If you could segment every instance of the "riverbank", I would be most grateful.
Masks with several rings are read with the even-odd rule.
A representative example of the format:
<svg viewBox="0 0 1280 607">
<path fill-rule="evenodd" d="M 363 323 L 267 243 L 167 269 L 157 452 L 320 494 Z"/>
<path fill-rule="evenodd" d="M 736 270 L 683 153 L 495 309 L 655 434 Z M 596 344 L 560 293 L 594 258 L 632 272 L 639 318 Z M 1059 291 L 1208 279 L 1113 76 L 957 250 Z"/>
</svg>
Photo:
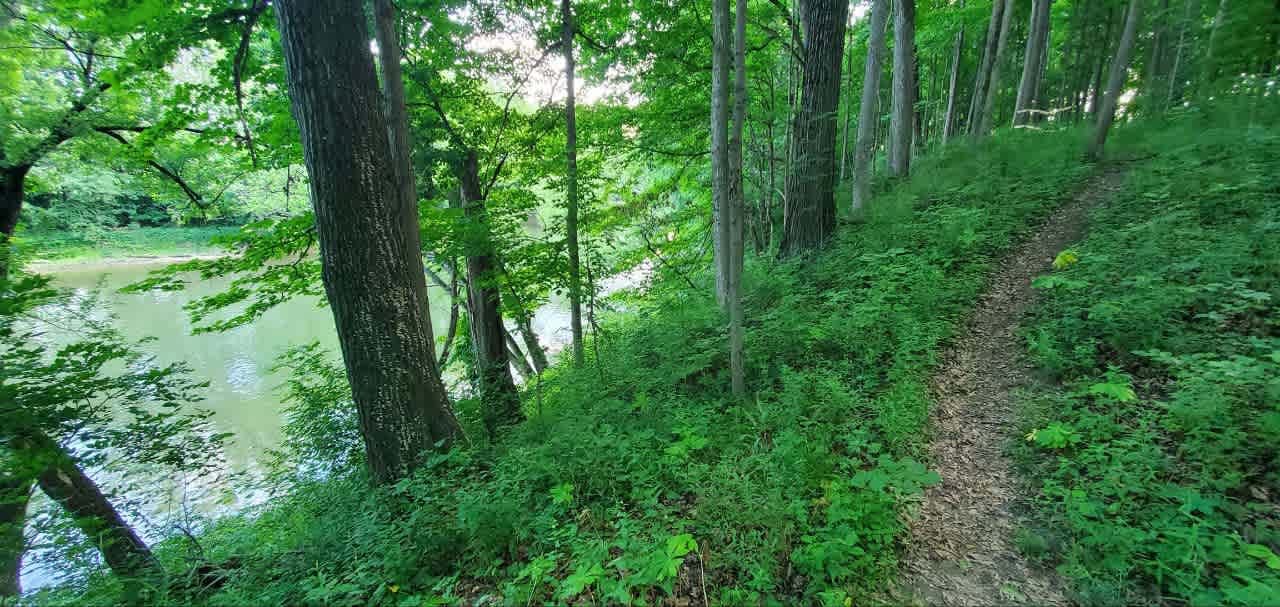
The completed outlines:
<svg viewBox="0 0 1280 607">
<path fill-rule="evenodd" d="M 204 257 L 215 257 L 223 253 L 213 242 L 216 237 L 235 232 L 238 228 L 234 226 L 211 227 L 135 227 L 106 230 L 96 230 L 90 234 L 71 232 L 20 233 L 16 239 L 17 253 L 34 268 L 44 271 L 54 271 L 71 267 L 107 263 L 114 265 L 164 263 Z"/>
</svg>

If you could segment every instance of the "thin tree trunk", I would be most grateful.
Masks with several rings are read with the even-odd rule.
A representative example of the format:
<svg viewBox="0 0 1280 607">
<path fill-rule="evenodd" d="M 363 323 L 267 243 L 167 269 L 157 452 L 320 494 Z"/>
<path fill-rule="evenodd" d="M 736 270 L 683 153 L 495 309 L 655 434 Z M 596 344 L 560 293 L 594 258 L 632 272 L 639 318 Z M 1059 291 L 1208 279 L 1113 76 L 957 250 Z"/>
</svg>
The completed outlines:
<svg viewBox="0 0 1280 607">
<path fill-rule="evenodd" d="M 730 180 L 728 141 L 729 132 L 728 125 L 730 108 L 732 24 L 728 0 L 713 0 L 711 10 L 713 35 L 710 116 L 710 133 L 712 177 L 713 223 L 715 236 L 713 251 L 713 261 L 715 265 L 715 298 L 722 308 L 727 306 L 728 286 L 731 270 L 729 262 L 730 230 L 729 216 L 731 203 L 729 188 Z"/>
<path fill-rule="evenodd" d="M 945 145 L 954 132 L 955 126 L 955 114 L 958 92 L 959 77 L 965 34 L 963 27 L 957 30 L 949 80 L 946 106 L 941 134 L 941 141 Z"/>
<path fill-rule="evenodd" d="M 859 110 L 858 129 L 855 145 L 852 210 L 857 213 L 869 203 L 871 195 L 871 166 L 874 161 L 875 134 L 878 127 L 878 107 L 883 60 L 885 52 L 885 39 L 890 0 L 873 0 L 870 19 L 867 54 L 864 69 L 864 79 Z"/>
<path fill-rule="evenodd" d="M 1197 0 L 1184 0 L 1184 13 L 1178 25 L 1178 34 L 1173 61 L 1169 76 L 1169 85 L 1165 103 L 1165 107 L 1172 107 L 1180 97 L 1182 85 L 1180 76 L 1186 44 L 1186 36 L 1193 20 L 1197 4 Z"/>
<path fill-rule="evenodd" d="M 989 133 L 993 126 L 996 100 L 999 96 L 999 88 L 1002 64 L 1004 60 L 1010 29 L 1011 19 L 1014 12 L 1014 0 L 1005 0 L 1005 6 L 1002 11 L 1000 32 L 990 71 L 990 81 L 987 85 L 983 108 L 976 133 L 981 137 Z"/>
<path fill-rule="evenodd" d="M 1110 127 L 1114 121 L 1118 100 L 1127 77 L 1128 66 L 1132 53 L 1137 30 L 1141 17 L 1141 0 L 1130 0 L 1128 14 L 1115 58 L 1112 62 L 1106 91 L 1099 114 L 1094 138 L 1088 153 L 1090 158 L 1096 160 L 1101 158 Z"/>
<path fill-rule="evenodd" d="M 990 81 L 992 65 L 994 61 L 998 42 L 1002 32 L 1002 19 L 1004 12 L 1005 2 L 1001 0 L 992 0 L 992 14 L 990 19 L 981 60 L 975 78 L 973 95 L 971 101 L 968 122 L 970 132 L 976 134 L 978 130 L 981 113 L 985 105 L 985 99 Z"/>
<path fill-rule="evenodd" d="M 571 0 L 561 0 L 561 43 L 565 64 L 566 94 L 565 116 L 566 130 L 566 226 L 569 263 L 569 290 L 573 364 L 579 367 L 583 364 L 584 357 L 578 227 L 578 200 L 577 141 L 575 87 L 574 26 Z"/>
<path fill-rule="evenodd" d="M 503 337 L 507 348 L 509 360 L 516 371 L 517 371 L 526 382 L 536 374 L 528 359 L 511 332 L 504 327 L 503 330 Z"/>
<path fill-rule="evenodd" d="M 736 0 L 734 40 L 733 44 L 734 84 L 732 119 L 728 134 L 727 162 L 728 166 L 728 265 L 729 271 L 726 299 L 729 315 L 729 333 L 731 384 L 732 395 L 736 398 L 743 398 L 746 392 L 745 381 L 743 310 L 741 291 L 744 255 L 743 221 L 745 210 L 743 171 L 742 134 L 744 129 L 747 97 L 745 59 L 747 0 Z"/>
<path fill-rule="evenodd" d="M 1043 73 L 1044 61 L 1047 54 L 1051 0 L 1033 0 L 1029 29 L 1024 56 L 1023 70 L 1017 95 L 1013 120 L 1013 126 L 1025 125 L 1032 121 L 1032 112 L 1038 108 L 1037 95 Z"/>
<path fill-rule="evenodd" d="M 381 107 L 364 12 L 359 3 L 341 0 L 281 0 L 274 5 L 285 52 L 287 81 L 303 144 L 319 241 L 323 280 L 333 315 L 356 408 L 372 479 L 379 484 L 396 480 L 411 472 L 424 454 L 438 444 L 447 444 L 458 430 L 435 368 L 421 258 L 409 252 L 411 239 L 392 160 L 387 125 Z"/>
<path fill-rule="evenodd" d="M 1229 0 L 1220 0 L 1213 20 L 1211 24 L 1204 59 L 1204 66 L 1202 80 L 1202 86 L 1208 86 L 1218 79 L 1219 71 L 1217 63 L 1218 43 L 1223 25 L 1228 17 L 1228 10 Z"/>
<path fill-rule="evenodd" d="M 480 184 L 478 160 L 474 151 L 468 151 L 462 160 L 459 169 L 465 217 L 475 226 L 479 226 L 483 233 L 476 243 L 477 249 L 469 251 L 466 258 L 469 322 L 472 336 L 481 400 L 481 418 L 491 438 L 495 436 L 500 428 L 516 423 L 523 417 L 514 381 L 511 376 L 504 338 L 500 296 L 497 275 L 499 268 L 488 232 L 486 201 Z"/>
<path fill-rule="evenodd" d="M 850 134 L 853 110 L 852 105 L 852 96 L 846 97 L 844 117 L 841 140 L 839 181 L 845 181 L 847 174 L 847 170 Z M 847 88 L 851 89 L 853 82 L 853 45 L 846 42 L 847 46 L 845 50 L 846 60 L 845 74 L 848 84 Z"/>
<path fill-rule="evenodd" d="M 1103 42 L 1103 46 L 1099 49 L 1095 66 L 1093 79 L 1092 96 L 1090 103 L 1090 113 L 1096 118 L 1101 107 L 1103 92 L 1103 84 L 1102 80 L 1106 63 L 1106 59 L 1111 49 L 1111 43 L 1115 22 L 1116 14 L 1115 8 L 1108 10 L 1107 20 Z"/>
<path fill-rule="evenodd" d="M 894 53 L 892 87 L 892 111 L 890 119 L 890 139 L 893 144 L 887 167 L 887 176 L 899 178 L 909 176 L 909 171 L 915 116 L 914 112 L 916 88 L 914 28 L 915 14 L 915 0 L 895 0 L 894 13 Z"/>
<path fill-rule="evenodd" d="M 834 163 L 837 128 L 836 111 L 838 107 L 845 27 L 847 22 L 848 2 L 844 0 L 808 0 L 800 3 L 805 36 L 802 92 L 792 137 L 793 163 L 786 185 L 783 234 L 779 253 L 784 256 L 793 256 L 816 249 L 829 238 L 835 227 L 834 187 L 837 175 Z"/>
</svg>

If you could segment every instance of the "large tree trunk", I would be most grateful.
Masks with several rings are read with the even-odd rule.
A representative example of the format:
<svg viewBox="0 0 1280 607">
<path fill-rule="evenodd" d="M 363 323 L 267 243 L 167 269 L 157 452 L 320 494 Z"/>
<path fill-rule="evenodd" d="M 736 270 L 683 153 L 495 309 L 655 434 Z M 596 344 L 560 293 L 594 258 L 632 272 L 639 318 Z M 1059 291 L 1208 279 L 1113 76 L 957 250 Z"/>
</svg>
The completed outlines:
<svg viewBox="0 0 1280 607">
<path fill-rule="evenodd" d="M 1002 27 L 1005 4 L 1002 0 L 992 0 L 992 13 L 989 23 L 979 67 L 975 76 L 974 87 L 968 119 L 969 133 L 977 134 L 982 110 L 985 106 L 985 100 L 990 82 L 992 66 L 995 58 L 998 42 L 1002 32 Z"/>
<path fill-rule="evenodd" d="M 1011 20 L 1015 7 L 1014 0 L 1005 0 L 1005 5 L 1002 10 L 1000 31 L 993 60 L 990 69 L 990 80 L 986 87 L 983 102 L 983 107 L 976 132 L 979 137 L 984 136 L 989 133 L 993 125 L 996 101 L 999 96 L 999 87 L 1001 71 L 1011 27 Z"/>
<path fill-rule="evenodd" d="M 1109 130 L 1114 120 L 1119 96 L 1127 77 L 1128 65 L 1132 55 L 1136 34 L 1142 11 L 1141 0 L 1130 0 L 1129 8 L 1120 42 L 1111 66 L 1106 90 L 1098 116 L 1095 134 L 1087 156 L 1094 160 L 1101 159 Z"/>
<path fill-rule="evenodd" d="M 582 366 L 584 358 L 578 226 L 577 132 L 576 125 L 574 34 L 571 0 L 561 0 L 561 45 L 565 63 L 566 93 L 565 118 L 566 126 L 566 225 L 569 268 L 569 290 L 573 361 L 575 366 Z"/>
<path fill-rule="evenodd" d="M 487 231 L 488 222 L 485 197 L 480 184 L 478 160 L 474 152 L 468 152 L 459 167 L 465 218 L 484 232 L 474 245 L 480 248 L 469 251 L 466 260 L 469 319 L 481 399 L 482 418 L 488 432 L 492 438 L 500 428 L 517 422 L 523 417 L 517 392 L 511 375 L 506 345 L 504 340 L 500 296 L 497 273 L 499 269 Z"/>
<path fill-rule="evenodd" d="M 894 56 L 892 82 L 892 110 L 890 118 L 890 138 L 893 143 L 887 166 L 887 176 L 900 178 L 909 175 L 915 116 L 914 108 L 916 99 L 915 32 L 915 0 L 895 0 L 894 13 Z"/>
<path fill-rule="evenodd" d="M 426 451 L 449 441 L 458 430 L 435 368 L 422 266 L 417 252 L 410 254 L 412 235 L 404 216 L 402 196 L 390 156 L 387 125 L 382 112 L 362 3 L 352 0 L 282 0 L 276 3 L 276 14 L 285 53 L 287 81 L 303 144 L 320 247 L 322 274 L 356 407 L 372 479 L 379 484 L 396 480 L 411 472 Z"/>
<path fill-rule="evenodd" d="M 878 106 L 883 59 L 885 52 L 885 36 L 890 0 L 873 0 L 869 30 L 867 54 L 864 70 L 864 80 L 859 111 L 858 128 L 855 145 L 852 210 L 856 212 L 865 207 L 871 197 L 871 166 L 874 161 L 875 136 L 879 120 Z"/>
<path fill-rule="evenodd" d="M 390 0 L 374 0 L 375 34 L 380 51 L 378 56 L 383 78 L 383 98 L 393 173 L 396 180 L 400 197 L 400 216 L 405 225 L 405 245 L 411 266 L 423 267 L 416 180 L 411 161 L 411 147 L 401 66 L 401 52 L 396 25 L 396 10 Z M 425 327 L 431 348 L 430 361 L 436 381 L 440 381 L 440 371 L 434 349 L 435 339 L 430 320 L 430 304 L 423 271 L 415 272 L 415 289 L 421 289 L 428 320 Z M 447 394 L 441 384 L 440 393 Z"/>
<path fill-rule="evenodd" d="M 1023 69 L 1015 105 L 1013 122 L 1015 126 L 1024 125 L 1032 121 L 1032 112 L 1038 108 L 1037 92 L 1040 87 L 1040 81 L 1043 75 L 1043 67 L 1047 52 L 1051 4 L 1050 0 L 1033 0 L 1028 34 L 1025 49 Z"/>
<path fill-rule="evenodd" d="M 729 315 L 729 328 L 731 383 L 732 394 L 737 398 L 745 397 L 745 379 L 743 309 L 741 297 L 741 288 L 744 259 L 743 225 L 745 212 L 742 139 L 745 122 L 747 96 L 745 58 L 747 0 L 736 0 L 734 42 L 733 46 L 734 82 L 732 121 L 728 135 L 728 176 L 729 228 L 728 265 L 729 273 L 726 298 Z"/>
<path fill-rule="evenodd" d="M 948 91 L 945 112 L 941 134 L 941 141 L 945 146 L 955 129 L 956 105 L 957 101 L 959 76 L 963 50 L 965 35 L 963 27 L 957 30 L 948 86 Z"/>
<path fill-rule="evenodd" d="M 849 2 L 842 0 L 803 0 L 800 4 L 801 19 L 804 23 L 804 59 L 801 97 L 792 135 L 793 167 L 787 176 L 783 232 L 780 255 L 790 256 L 813 250 L 826 241 L 835 228 L 834 188 L 837 175 L 835 165 L 836 114 L 840 92 L 840 75 Z"/>
<path fill-rule="evenodd" d="M 20 578 L 22 559 L 26 549 L 24 531 L 27 508 L 31 494 L 32 480 L 16 473 L 16 471 L 6 471 L 0 474 L 0 604 L 5 597 L 15 597 L 21 594 Z"/>
</svg>

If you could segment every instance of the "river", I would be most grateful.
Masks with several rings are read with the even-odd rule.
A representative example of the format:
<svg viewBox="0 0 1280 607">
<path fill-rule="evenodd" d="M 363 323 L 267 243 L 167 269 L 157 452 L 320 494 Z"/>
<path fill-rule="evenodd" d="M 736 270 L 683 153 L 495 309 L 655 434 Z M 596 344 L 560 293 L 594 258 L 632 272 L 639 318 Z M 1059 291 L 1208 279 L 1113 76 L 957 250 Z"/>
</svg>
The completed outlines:
<svg viewBox="0 0 1280 607">
<path fill-rule="evenodd" d="M 222 332 L 195 335 L 183 304 L 226 289 L 228 280 L 194 281 L 185 291 L 132 294 L 118 293 L 119 288 L 145 278 L 148 272 L 164 265 L 160 263 L 106 263 L 59 267 L 42 270 L 54 277 L 55 284 L 84 294 L 99 290 L 106 313 L 115 314 L 117 328 L 129 340 L 151 339 L 142 346 L 162 364 L 186 360 L 195 379 L 208 382 L 203 405 L 212 411 L 213 430 L 231 434 L 223 455 L 227 470 L 252 477 L 260 471 L 264 455 L 283 440 L 280 389 L 286 377 L 271 370 L 278 356 L 292 346 L 318 341 L 337 357 L 338 347 L 331 312 L 314 298 L 300 298 L 277 306 L 253 324 Z M 174 486 L 153 488 L 160 498 L 152 498 L 130 517 L 146 540 L 155 541 L 170 531 L 161 525 L 150 524 L 170 517 L 179 506 L 207 514 L 225 513 L 261 501 L 261 497 L 232 484 L 187 493 L 178 479 L 163 479 Z M 555 298 L 536 312 L 532 323 L 545 347 L 554 354 L 569 340 L 567 305 Z M 23 588 L 31 590 L 51 584 L 61 575 L 59 563 L 35 546 L 23 572 Z M 440 288 L 430 287 L 432 320 L 439 335 L 448 324 L 449 298 Z M 39 493 L 33 502 L 33 513 L 51 506 Z M 111 473 L 90 472 L 107 486 L 112 485 Z M 634 277 L 605 286 L 614 288 Z"/>
</svg>

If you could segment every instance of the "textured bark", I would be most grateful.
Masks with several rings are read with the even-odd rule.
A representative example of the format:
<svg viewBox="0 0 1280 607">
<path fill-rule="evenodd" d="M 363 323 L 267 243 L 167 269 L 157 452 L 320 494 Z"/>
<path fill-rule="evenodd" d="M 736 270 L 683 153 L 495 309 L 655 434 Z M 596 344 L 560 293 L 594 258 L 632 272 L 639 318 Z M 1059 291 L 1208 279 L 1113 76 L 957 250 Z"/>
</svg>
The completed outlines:
<svg viewBox="0 0 1280 607">
<path fill-rule="evenodd" d="M 15 474 L 0 473 L 0 604 L 7 597 L 15 597 L 21 594 L 20 578 L 22 559 L 26 549 L 24 533 L 26 514 L 32 487 L 32 480 Z"/>
<path fill-rule="evenodd" d="M 405 245 L 411 264 L 423 268 L 421 235 L 419 221 L 417 187 L 411 159 L 411 146 L 401 65 L 401 50 L 396 25 L 396 10 L 390 0 L 373 0 L 375 33 L 379 49 L 378 57 L 383 79 L 383 99 L 392 165 L 400 197 L 400 216 L 405 225 Z M 423 295 L 423 301 L 428 314 L 426 329 L 428 339 L 431 344 L 430 361 L 436 381 L 440 381 L 440 370 L 434 349 L 435 340 L 433 329 L 429 321 L 429 294 L 426 288 L 424 272 L 415 272 L 416 282 L 420 282 Z M 447 394 L 441 384 L 440 393 Z"/>
<path fill-rule="evenodd" d="M 363 5 L 355 0 L 284 0 L 276 3 L 276 14 L 285 53 L 287 82 L 304 150 L 320 248 L 323 279 L 353 395 L 372 479 L 378 484 L 393 481 L 411 472 L 425 451 L 449 441 L 458 429 L 434 367 L 421 259 L 416 252 L 410 253 L 411 232 L 403 215 L 402 193 L 393 168 L 387 126 L 380 102 Z"/>
<path fill-rule="evenodd" d="M 992 13 L 989 23 L 979 67 L 975 76 L 974 88 L 968 118 L 969 133 L 976 133 L 979 125 L 981 113 L 985 105 L 985 99 L 990 82 L 992 65 L 996 54 L 997 45 L 1001 34 L 1005 4 L 1002 0 L 992 0 Z"/>
<path fill-rule="evenodd" d="M 993 60 L 990 69 L 990 78 L 984 95 L 983 106 L 976 133 L 981 137 L 989 133 L 993 125 L 994 117 L 995 103 L 999 95 L 999 86 L 1002 66 L 1010 32 L 1011 17 L 1014 12 L 1014 0 L 1005 0 L 1005 5 L 1002 10 L 1000 31 Z"/>
<path fill-rule="evenodd" d="M 738 398 L 744 397 L 746 392 L 745 383 L 743 308 L 741 297 L 741 288 L 744 258 L 744 245 L 743 228 L 745 211 L 742 143 L 747 99 L 745 59 L 747 0 L 736 0 L 733 52 L 734 84 L 732 119 L 728 135 L 728 218 L 729 222 L 728 265 L 729 272 L 726 298 L 729 315 L 729 328 L 731 386 L 732 394 Z"/>
<path fill-rule="evenodd" d="M 955 130 L 955 123 L 959 76 L 964 44 L 965 35 L 964 28 L 959 28 L 957 32 L 950 73 L 946 106 L 941 134 L 941 142 L 945 145 Z"/>
<path fill-rule="evenodd" d="M 100 552 L 104 561 L 114 574 L 126 580 L 153 579 L 162 575 L 163 571 L 149 548 L 123 518 L 92 479 L 83 472 L 71 454 L 55 441 L 41 432 L 26 432 L 12 443 L 16 451 L 20 452 L 40 470 L 36 481 L 41 490 L 73 518 L 77 527 Z"/>
<path fill-rule="evenodd" d="M 1095 134 L 1088 153 L 1089 158 L 1097 160 L 1101 158 L 1109 130 L 1114 120 L 1119 96 L 1127 77 L 1128 65 L 1132 55 L 1137 29 L 1140 22 L 1142 9 L 1141 0 L 1130 0 L 1129 8 L 1120 42 L 1111 66 L 1107 86 L 1098 115 Z"/>
<path fill-rule="evenodd" d="M 874 160 L 874 146 L 879 114 L 878 107 L 883 58 L 885 53 L 885 36 L 890 0 L 873 0 L 869 26 L 868 44 L 855 147 L 854 175 L 852 210 L 856 212 L 865 207 L 871 197 L 871 166 Z"/>
<path fill-rule="evenodd" d="M 915 0 L 894 0 L 894 54 L 892 81 L 892 109 L 890 119 L 890 138 L 893 144 L 887 165 L 887 176 L 892 177 L 906 177 L 909 173 L 915 118 L 916 85 L 915 28 Z"/>
<path fill-rule="evenodd" d="M 730 231 L 729 153 L 728 149 L 731 73 L 732 24 L 728 0 L 712 0 L 711 11 L 712 33 L 712 70 L 710 112 L 710 131 L 714 241 L 713 245 L 713 262 L 715 266 L 715 298 L 722 308 L 728 305 L 728 286 L 731 269 L 729 261 Z"/>
<path fill-rule="evenodd" d="M 584 356 L 578 226 L 579 202 L 578 197 L 577 140 L 575 86 L 574 27 L 571 0 L 561 0 L 561 45 L 565 63 L 566 93 L 565 118 L 566 128 L 566 218 L 567 246 L 569 261 L 569 290 L 573 361 L 575 366 L 583 365 Z"/>
<path fill-rule="evenodd" d="M 792 256 L 816 249 L 829 238 L 835 227 L 834 187 L 837 176 L 835 164 L 835 143 L 837 132 L 837 111 L 840 92 L 840 76 L 848 8 L 848 2 L 841 0 L 801 0 L 800 5 L 801 18 L 804 23 L 804 56 L 801 97 L 792 134 L 793 166 L 787 177 L 782 240 L 779 253 L 784 256 Z"/>
<path fill-rule="evenodd" d="M 1027 124 L 1033 120 L 1032 110 L 1039 109 L 1037 95 L 1040 86 L 1047 50 L 1050 21 L 1051 0 L 1033 0 L 1029 27 L 1024 56 L 1023 69 L 1015 105 L 1013 121 L 1014 126 Z"/>
<path fill-rule="evenodd" d="M 479 232 L 466 258 L 469 321 L 481 400 L 481 415 L 486 428 L 491 437 L 502 427 L 518 422 L 523 417 L 517 392 L 510 370 L 501 314 L 501 298 L 497 281 L 498 263 L 488 235 L 486 202 L 479 178 L 478 160 L 474 152 L 468 152 L 458 167 L 464 207 L 464 216 Z"/>
</svg>

